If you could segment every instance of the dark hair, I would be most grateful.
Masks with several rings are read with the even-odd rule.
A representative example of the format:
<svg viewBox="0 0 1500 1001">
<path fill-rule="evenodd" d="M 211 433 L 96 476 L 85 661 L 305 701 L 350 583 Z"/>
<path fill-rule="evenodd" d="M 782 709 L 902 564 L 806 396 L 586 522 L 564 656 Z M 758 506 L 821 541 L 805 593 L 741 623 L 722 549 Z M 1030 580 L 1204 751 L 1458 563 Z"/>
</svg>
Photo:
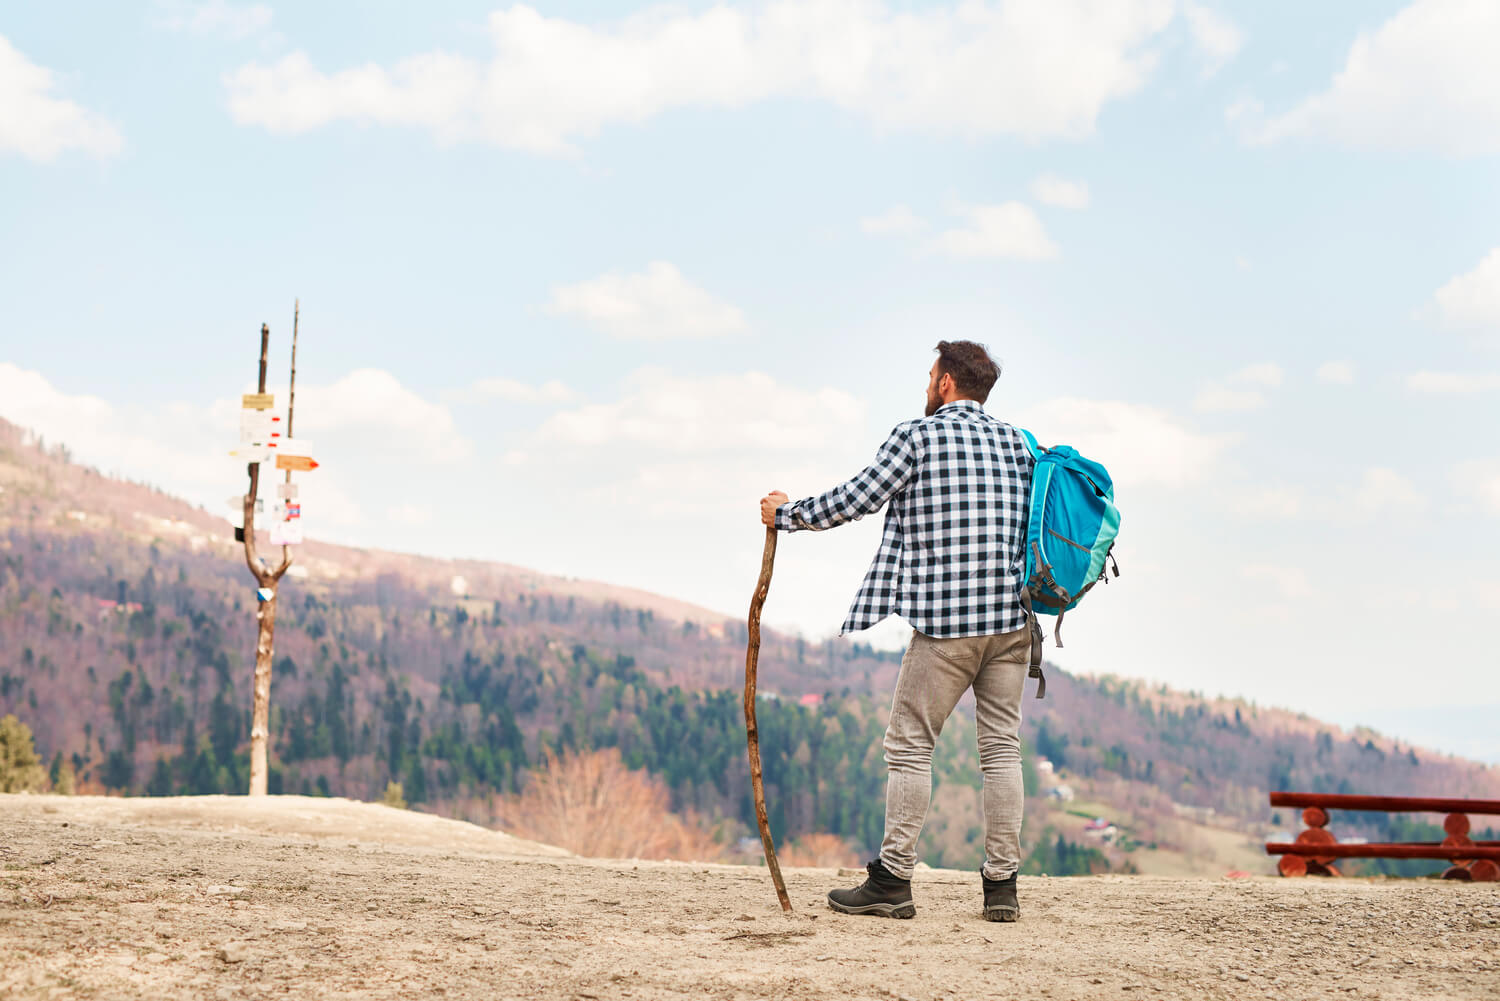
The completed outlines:
<svg viewBox="0 0 1500 1001">
<path fill-rule="evenodd" d="M 937 362 L 939 375 L 946 374 L 951 377 L 958 392 L 983 404 L 1001 373 L 1001 368 L 991 357 L 986 347 L 971 341 L 940 341 L 935 348 L 939 356 Z"/>
</svg>

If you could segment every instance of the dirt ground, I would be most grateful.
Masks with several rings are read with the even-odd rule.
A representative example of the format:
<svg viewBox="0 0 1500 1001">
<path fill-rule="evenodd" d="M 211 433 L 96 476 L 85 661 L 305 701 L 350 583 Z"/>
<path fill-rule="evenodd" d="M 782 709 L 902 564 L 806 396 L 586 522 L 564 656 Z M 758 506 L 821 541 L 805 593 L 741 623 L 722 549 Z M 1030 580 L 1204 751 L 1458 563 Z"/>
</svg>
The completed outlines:
<svg viewBox="0 0 1500 1001">
<path fill-rule="evenodd" d="M 841 999 L 1038 998 L 1500 998 L 1500 884 L 1302 879 L 1022 878 L 1022 922 L 995 925 L 980 919 L 977 874 L 938 870 L 919 872 L 914 884 L 918 916 L 905 922 L 830 913 L 822 897 L 829 887 L 858 881 L 829 870 L 800 869 L 787 872 L 795 915 L 782 917 L 765 870 L 732 866 L 586 859 L 462 823 L 381 806 L 295 797 L 144 800 L 0 795 L 0 998 L 67 997 L 166 999 L 230 998 Z"/>
</svg>

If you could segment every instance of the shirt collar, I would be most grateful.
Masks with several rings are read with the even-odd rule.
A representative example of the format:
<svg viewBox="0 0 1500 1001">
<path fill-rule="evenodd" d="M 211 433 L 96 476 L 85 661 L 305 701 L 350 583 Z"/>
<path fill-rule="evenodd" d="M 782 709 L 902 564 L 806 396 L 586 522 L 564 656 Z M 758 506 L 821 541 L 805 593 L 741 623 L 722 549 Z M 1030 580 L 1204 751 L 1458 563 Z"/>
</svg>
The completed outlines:
<svg viewBox="0 0 1500 1001">
<path fill-rule="evenodd" d="M 936 412 L 938 414 L 949 412 L 967 411 L 981 413 L 983 412 L 983 406 L 977 401 L 969 399 L 960 399 L 940 406 Z"/>
</svg>

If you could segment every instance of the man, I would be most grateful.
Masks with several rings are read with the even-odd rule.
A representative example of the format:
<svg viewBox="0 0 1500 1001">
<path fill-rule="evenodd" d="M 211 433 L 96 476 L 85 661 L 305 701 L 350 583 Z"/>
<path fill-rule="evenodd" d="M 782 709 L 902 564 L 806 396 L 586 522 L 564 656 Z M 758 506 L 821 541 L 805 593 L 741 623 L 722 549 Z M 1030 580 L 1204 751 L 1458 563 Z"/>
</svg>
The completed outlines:
<svg viewBox="0 0 1500 1001">
<path fill-rule="evenodd" d="M 964 691 L 974 689 L 985 820 L 984 916 L 991 921 L 1015 921 L 1019 916 L 1016 888 L 1023 795 L 1019 742 L 1020 708 L 1032 641 L 1031 621 L 1023 601 L 1024 548 L 1033 459 L 1019 431 L 985 414 L 982 406 L 1001 371 L 983 346 L 969 341 L 941 342 L 928 379 L 926 417 L 901 423 L 891 433 L 869 468 L 824 494 L 791 503 L 783 492 L 772 492 L 761 501 L 762 523 L 783 531 L 825 530 L 887 507 L 881 544 L 840 633 L 866 629 L 895 613 L 915 628 L 899 674 L 884 746 L 888 772 L 885 835 L 878 858 L 867 864 L 868 878 L 860 887 L 829 892 L 830 907 L 839 912 L 905 918 L 915 916 L 910 880 L 931 793 L 931 759 L 936 738 Z"/>
</svg>

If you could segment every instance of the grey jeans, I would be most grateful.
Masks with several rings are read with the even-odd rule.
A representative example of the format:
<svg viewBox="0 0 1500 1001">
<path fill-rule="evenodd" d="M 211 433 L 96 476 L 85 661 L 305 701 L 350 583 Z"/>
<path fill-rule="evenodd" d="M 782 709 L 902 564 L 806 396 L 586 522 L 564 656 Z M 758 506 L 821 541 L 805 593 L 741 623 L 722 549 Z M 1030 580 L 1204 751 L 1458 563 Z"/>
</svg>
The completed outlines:
<svg viewBox="0 0 1500 1001">
<path fill-rule="evenodd" d="M 1019 737 L 1022 697 L 1029 668 L 1030 630 L 1026 628 L 1007 634 L 940 640 L 915 631 L 902 662 L 884 745 L 888 774 L 885 836 L 879 857 L 891 873 L 908 880 L 917 861 L 916 848 L 931 798 L 931 762 L 935 741 L 963 693 L 972 686 L 976 701 L 977 734 L 985 827 L 984 877 L 1003 880 L 1018 871 L 1020 860 L 1020 834 L 1024 800 Z"/>
</svg>

